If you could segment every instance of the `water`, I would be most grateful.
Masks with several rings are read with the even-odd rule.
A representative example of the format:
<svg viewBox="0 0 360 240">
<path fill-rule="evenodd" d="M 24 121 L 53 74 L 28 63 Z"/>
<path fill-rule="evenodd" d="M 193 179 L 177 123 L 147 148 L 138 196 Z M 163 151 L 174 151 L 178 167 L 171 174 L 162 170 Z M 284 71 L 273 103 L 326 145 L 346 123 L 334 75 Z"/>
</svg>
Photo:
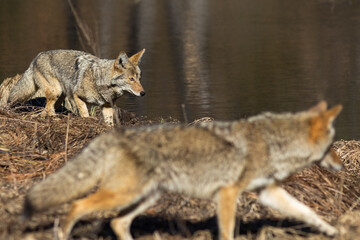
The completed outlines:
<svg viewBox="0 0 360 240">
<path fill-rule="evenodd" d="M 187 115 L 190 121 L 205 116 L 209 116 L 219 120 L 230 120 L 257 114 L 264 111 L 296 111 L 305 109 L 323 99 L 331 105 L 342 103 L 345 108 L 336 122 L 337 139 L 360 139 L 360 90 L 360 1 L 336 0 L 259 0 L 255 1 L 249 0 L 138 0 L 114 1 L 79 0 L 74 2 L 74 6 L 80 17 L 90 28 L 98 47 L 98 54 L 104 58 L 115 58 L 120 50 L 125 50 L 130 55 L 146 47 L 146 51 L 141 64 L 143 75 L 142 82 L 147 92 L 146 97 L 140 98 L 129 96 L 124 97 L 117 103 L 120 107 L 149 117 L 172 116 L 183 120 L 181 104 L 185 103 Z M 45 0 L 22 1 L 18 0 L 1 0 L 0 5 L 0 79 L 24 72 L 33 58 L 41 51 L 53 49 L 75 49 L 92 51 L 89 46 L 82 45 L 77 32 L 75 20 L 66 1 L 62 0 L 49 1 Z"/>
</svg>

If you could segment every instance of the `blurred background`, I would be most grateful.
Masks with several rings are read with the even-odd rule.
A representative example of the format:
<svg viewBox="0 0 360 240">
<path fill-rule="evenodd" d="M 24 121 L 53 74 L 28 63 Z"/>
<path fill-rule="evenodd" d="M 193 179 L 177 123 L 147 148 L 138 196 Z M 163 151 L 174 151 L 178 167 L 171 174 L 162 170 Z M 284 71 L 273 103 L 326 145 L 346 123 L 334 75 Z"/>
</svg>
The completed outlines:
<svg viewBox="0 0 360 240">
<path fill-rule="evenodd" d="M 345 107 L 336 123 L 337 139 L 360 139 L 360 1 L 340 0 L 221 0 L 71 0 L 34 0 L 30 1 L 14 0 L 0 0 L 0 80 L 25 71 L 34 57 L 41 51 L 56 49 L 74 49 L 87 51 L 103 58 L 115 58 L 122 49 L 131 55 L 146 47 L 141 64 L 143 85 L 148 95 L 144 97 L 125 96 L 116 103 L 123 109 L 151 117 L 174 117 L 184 121 L 181 104 L 185 104 L 188 121 L 207 116 L 220 120 L 232 120 L 266 111 L 298 111 L 308 108 L 320 100 L 326 100 L 331 105 L 341 103 Z"/>
</svg>

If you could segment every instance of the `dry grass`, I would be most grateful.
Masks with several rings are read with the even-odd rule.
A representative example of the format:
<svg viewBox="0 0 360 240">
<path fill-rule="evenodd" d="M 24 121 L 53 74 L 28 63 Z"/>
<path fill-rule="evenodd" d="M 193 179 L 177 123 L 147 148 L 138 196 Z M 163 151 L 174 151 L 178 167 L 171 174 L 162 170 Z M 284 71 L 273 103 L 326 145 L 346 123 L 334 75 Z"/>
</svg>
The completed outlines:
<svg viewBox="0 0 360 240">
<path fill-rule="evenodd" d="M 66 154 L 65 148 L 68 149 L 67 154 L 71 156 L 80 149 L 90 140 L 101 133 L 107 130 L 107 126 L 97 119 L 93 118 L 80 119 L 70 117 L 68 123 L 66 115 L 60 115 L 56 118 L 48 119 L 40 118 L 35 112 L 27 113 L 16 113 L 4 110 L 0 110 L 0 167 L 0 177 L 5 180 L 13 180 L 20 181 L 30 177 L 46 175 L 52 172 L 63 164 Z M 67 144 L 65 144 L 67 125 L 69 127 Z"/>
<path fill-rule="evenodd" d="M 14 111 L 0 109 L 0 179 L 21 181 L 30 178 L 46 175 L 51 173 L 62 165 L 68 157 L 72 156 L 82 148 L 92 139 L 102 133 L 110 129 L 103 121 L 101 117 L 83 118 L 71 115 L 58 114 L 55 118 L 43 118 L 38 115 L 41 109 L 32 107 L 23 107 L 22 111 L 19 108 Z M 154 120 L 149 120 L 144 117 L 140 118 L 131 113 L 122 110 L 118 111 L 121 125 L 130 126 L 152 124 L 161 121 L 166 122 L 175 120 L 170 119 Z M 23 113 L 24 109 L 32 111 Z"/>
<path fill-rule="evenodd" d="M 0 88 L 0 106 L 6 106 L 8 98 L 9 97 L 10 91 L 15 84 L 19 81 L 22 76 L 22 74 L 17 74 L 16 76 L 7 78 L 2 81 Z"/>
<path fill-rule="evenodd" d="M 67 206 L 41 214 L 27 224 L 19 224 L 19 218 L 24 195 L 30 186 L 36 181 L 58 169 L 96 136 L 110 129 L 100 117 L 84 118 L 59 114 L 53 118 L 39 118 L 39 109 L 35 108 L 28 112 L 23 109 L 7 110 L 0 110 L 0 239 L 20 239 L 24 237 L 24 232 L 38 239 L 52 239 L 53 223 L 57 216 L 63 217 L 67 210 Z M 360 141 L 339 141 L 334 143 L 334 148 L 341 158 L 345 166 L 345 170 L 338 172 L 330 172 L 317 166 L 307 169 L 289 178 L 283 185 L 287 191 L 313 209 L 326 220 L 337 226 L 341 233 L 338 239 L 354 239 L 360 232 L 359 228 L 360 218 L 359 208 L 360 184 L 358 175 L 360 168 Z M 216 234 L 215 204 L 213 202 L 171 195 L 165 195 L 157 205 L 150 209 L 141 217 L 136 220 L 133 226 L 133 234 L 139 239 L 208 239 Z M 254 193 L 246 193 L 239 198 L 238 209 L 237 239 L 328 239 L 324 236 L 311 231 L 300 223 L 282 217 L 279 213 L 263 207 L 258 204 Z M 109 228 L 109 217 L 114 216 L 115 212 L 109 212 L 91 215 L 75 227 L 74 234 L 80 238 L 89 239 L 115 239 Z M 145 117 L 138 117 L 125 111 L 119 111 L 118 115 L 122 125 L 129 126 L 178 121 L 173 119 L 164 119 L 150 120 Z M 196 124 L 212 120 L 205 118 L 190 124 Z"/>
</svg>

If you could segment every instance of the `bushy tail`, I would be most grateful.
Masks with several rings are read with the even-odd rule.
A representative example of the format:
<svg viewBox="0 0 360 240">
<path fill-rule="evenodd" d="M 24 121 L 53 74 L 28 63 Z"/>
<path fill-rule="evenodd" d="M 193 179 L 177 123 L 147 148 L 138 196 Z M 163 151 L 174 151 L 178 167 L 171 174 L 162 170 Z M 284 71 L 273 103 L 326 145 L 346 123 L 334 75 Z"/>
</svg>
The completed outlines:
<svg viewBox="0 0 360 240">
<path fill-rule="evenodd" d="M 17 75 L 13 77 L 7 78 L 3 81 L 0 87 L 0 107 L 6 107 L 9 98 L 10 92 L 14 86 L 15 85 L 17 84 L 20 79 L 21 79 L 22 75 L 17 74 Z"/>
<path fill-rule="evenodd" d="M 27 69 L 23 75 L 10 90 L 7 102 L 10 106 L 12 106 L 18 103 L 22 103 L 25 102 L 35 95 L 36 91 L 36 88 L 35 83 L 33 77 L 33 65 L 32 63 L 28 69 Z"/>
<path fill-rule="evenodd" d="M 50 176 L 42 182 L 34 186 L 28 193 L 25 199 L 24 208 L 24 217 L 27 218 L 31 216 L 34 212 L 45 210 L 51 207 L 64 203 L 88 193 L 93 188 L 94 188 L 101 179 L 104 166 L 98 163 L 100 157 L 95 154 L 89 157 L 88 150 L 85 150 L 73 160 L 68 162 L 65 166 Z"/>
</svg>

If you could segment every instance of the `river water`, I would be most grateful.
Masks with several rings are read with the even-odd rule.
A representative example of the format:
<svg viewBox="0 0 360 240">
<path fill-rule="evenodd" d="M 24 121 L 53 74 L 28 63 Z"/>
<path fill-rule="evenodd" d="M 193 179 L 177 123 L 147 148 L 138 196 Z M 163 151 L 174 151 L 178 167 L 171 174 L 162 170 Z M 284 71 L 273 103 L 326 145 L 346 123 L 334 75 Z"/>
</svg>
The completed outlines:
<svg viewBox="0 0 360 240">
<path fill-rule="evenodd" d="M 103 58 L 115 58 L 122 49 L 130 55 L 146 47 L 141 65 L 143 86 L 148 94 L 144 97 L 125 96 L 116 104 L 127 110 L 152 117 L 171 116 L 184 120 L 180 105 L 184 104 L 189 121 L 206 116 L 221 120 L 231 120 L 256 114 L 265 111 L 297 111 L 305 109 L 324 99 L 331 105 L 341 103 L 345 108 L 336 122 L 337 139 L 360 139 L 360 1 L 336 0 L 193 0 L 129 0 L 125 1 L 107 0 L 84 0 L 72 1 L 76 13 L 80 20 L 88 29 L 90 45 L 78 30 L 76 20 L 66 0 L 34 0 L 30 1 L 14 0 L 1 0 L 0 5 L 0 79 L 22 73 L 39 52 L 52 49 L 77 49 L 94 53 Z"/>
</svg>

